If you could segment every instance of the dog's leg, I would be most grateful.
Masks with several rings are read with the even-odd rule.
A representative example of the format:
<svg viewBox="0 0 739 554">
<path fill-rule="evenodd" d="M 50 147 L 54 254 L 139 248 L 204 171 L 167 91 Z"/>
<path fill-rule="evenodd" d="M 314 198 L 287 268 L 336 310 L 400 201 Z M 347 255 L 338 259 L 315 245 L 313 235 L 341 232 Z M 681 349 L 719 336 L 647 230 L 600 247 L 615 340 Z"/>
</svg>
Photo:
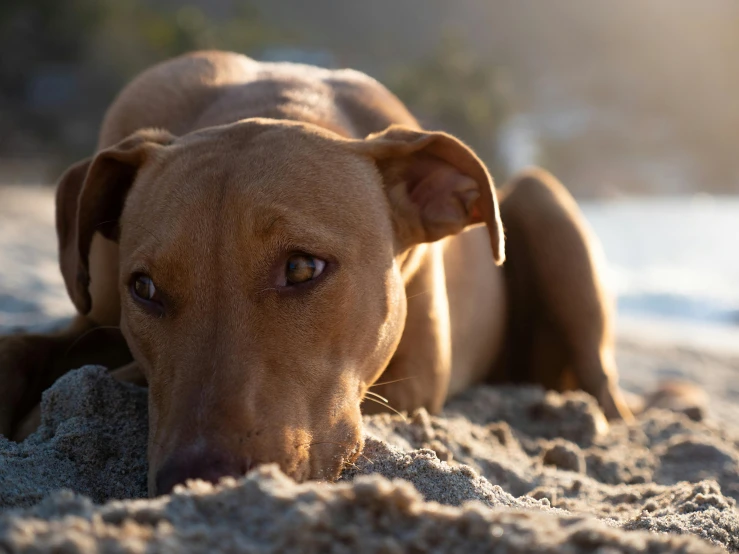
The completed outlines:
<svg viewBox="0 0 739 554">
<path fill-rule="evenodd" d="M 382 411 L 404 411 L 409 413 L 422 406 L 432 413 L 438 413 L 442 408 L 447 395 L 451 373 L 451 346 L 449 313 L 441 245 L 437 243 L 429 246 L 426 254 L 406 286 L 407 308 L 406 322 L 402 338 L 390 363 L 378 380 L 378 384 L 369 390 L 387 399 L 388 410 L 376 402 L 366 399 L 362 406 L 363 413 L 374 413 Z"/>
<path fill-rule="evenodd" d="M 506 231 L 508 259 L 504 267 L 510 293 L 510 327 L 511 339 L 509 371 L 523 373 L 526 378 L 562 390 L 578 386 L 598 399 L 607 417 L 611 419 L 632 417 L 617 385 L 617 371 L 613 351 L 612 307 L 604 290 L 594 254 L 595 246 L 575 201 L 558 181 L 546 172 L 535 170 L 522 175 L 502 190 L 501 214 Z"/>
<path fill-rule="evenodd" d="M 117 329 L 98 327 L 82 316 L 77 316 L 67 328 L 59 332 L 42 335 L 24 334 L 0 337 L 0 434 L 10 436 L 24 422 L 40 401 L 42 392 L 69 370 L 91 363 L 115 367 L 129 362 L 131 358 L 125 341 Z"/>
</svg>

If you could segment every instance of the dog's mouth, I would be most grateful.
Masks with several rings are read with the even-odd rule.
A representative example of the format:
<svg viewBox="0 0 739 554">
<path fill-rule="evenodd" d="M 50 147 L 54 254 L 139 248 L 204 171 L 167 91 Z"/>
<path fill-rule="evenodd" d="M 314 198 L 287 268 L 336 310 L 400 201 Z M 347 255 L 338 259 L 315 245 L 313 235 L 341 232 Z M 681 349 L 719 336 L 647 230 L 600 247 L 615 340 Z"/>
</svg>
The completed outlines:
<svg viewBox="0 0 739 554">
<path fill-rule="evenodd" d="M 295 444 L 292 452 L 286 451 L 259 458 L 256 451 L 246 455 L 242 453 L 237 455 L 217 446 L 200 441 L 194 445 L 174 450 L 150 477 L 150 493 L 155 496 L 171 493 L 177 485 L 181 485 L 190 480 L 201 480 L 216 484 L 223 478 L 228 477 L 240 478 L 256 467 L 271 464 L 277 464 L 281 471 L 297 482 L 314 481 L 332 482 L 338 479 L 344 470 L 352 467 L 361 454 L 364 444 L 360 432 L 357 439 L 350 442 L 326 440 L 318 440 L 300 444 Z"/>
<path fill-rule="evenodd" d="M 354 467 L 354 463 L 360 456 L 364 446 L 364 442 L 360 433 L 360 438 L 353 442 L 317 441 L 311 443 L 311 451 L 305 463 L 294 472 L 285 471 L 286 474 L 298 482 L 311 481 L 333 482 L 339 478 L 344 470 Z"/>
</svg>

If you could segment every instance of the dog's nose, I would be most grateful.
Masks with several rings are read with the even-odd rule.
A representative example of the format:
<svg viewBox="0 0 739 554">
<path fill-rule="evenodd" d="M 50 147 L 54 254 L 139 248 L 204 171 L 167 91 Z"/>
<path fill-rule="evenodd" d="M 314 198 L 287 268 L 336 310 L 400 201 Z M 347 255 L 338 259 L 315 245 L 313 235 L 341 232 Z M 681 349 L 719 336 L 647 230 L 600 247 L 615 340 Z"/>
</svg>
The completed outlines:
<svg viewBox="0 0 739 554">
<path fill-rule="evenodd" d="M 175 451 L 157 472 L 155 482 L 157 495 L 167 494 L 171 492 L 176 485 L 184 483 L 189 479 L 200 479 L 216 484 L 221 478 L 226 476 L 237 477 L 243 476 L 253 465 L 245 460 L 240 460 L 214 449 L 203 449 Z"/>
</svg>

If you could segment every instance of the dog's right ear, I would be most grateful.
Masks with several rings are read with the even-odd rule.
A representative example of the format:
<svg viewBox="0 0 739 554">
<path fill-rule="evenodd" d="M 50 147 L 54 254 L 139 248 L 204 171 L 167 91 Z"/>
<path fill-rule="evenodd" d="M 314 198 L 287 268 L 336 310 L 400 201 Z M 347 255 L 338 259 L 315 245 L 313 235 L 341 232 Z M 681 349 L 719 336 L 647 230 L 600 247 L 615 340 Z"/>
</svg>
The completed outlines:
<svg viewBox="0 0 739 554">
<path fill-rule="evenodd" d="M 354 150 L 373 158 L 382 177 L 392 210 L 398 239 L 402 247 L 406 247 L 422 242 L 432 242 L 460 232 L 467 226 L 482 223 L 486 224 L 491 243 L 493 258 L 498 265 L 505 261 L 504 233 L 493 182 L 483 162 L 461 141 L 445 133 L 418 130 L 394 124 L 384 131 L 370 135 L 366 139 L 347 142 Z"/>
<path fill-rule="evenodd" d="M 171 143 L 175 137 L 166 131 L 154 129 L 142 129 L 114 146 L 100 152 L 92 159 L 86 159 L 70 167 L 61 178 L 58 185 L 56 199 L 56 223 L 59 245 L 60 266 L 68 293 L 79 313 L 86 314 L 90 311 L 92 302 L 90 294 L 89 255 L 93 236 L 97 231 L 110 240 L 117 241 L 119 233 L 118 223 L 126 197 L 140 168 L 148 158 L 161 148 Z"/>
</svg>

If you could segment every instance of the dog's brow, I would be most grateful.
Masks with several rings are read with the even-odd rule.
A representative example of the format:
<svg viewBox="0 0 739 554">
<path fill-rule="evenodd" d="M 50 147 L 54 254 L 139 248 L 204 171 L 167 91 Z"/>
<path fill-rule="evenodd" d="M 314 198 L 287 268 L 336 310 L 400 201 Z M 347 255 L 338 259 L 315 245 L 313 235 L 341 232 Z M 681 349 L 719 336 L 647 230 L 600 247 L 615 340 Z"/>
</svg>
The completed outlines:
<svg viewBox="0 0 739 554">
<path fill-rule="evenodd" d="M 284 218 L 280 215 L 274 215 L 269 218 L 264 226 L 264 228 L 263 232 L 265 233 L 269 233 L 274 225 L 281 221 Z"/>
</svg>

